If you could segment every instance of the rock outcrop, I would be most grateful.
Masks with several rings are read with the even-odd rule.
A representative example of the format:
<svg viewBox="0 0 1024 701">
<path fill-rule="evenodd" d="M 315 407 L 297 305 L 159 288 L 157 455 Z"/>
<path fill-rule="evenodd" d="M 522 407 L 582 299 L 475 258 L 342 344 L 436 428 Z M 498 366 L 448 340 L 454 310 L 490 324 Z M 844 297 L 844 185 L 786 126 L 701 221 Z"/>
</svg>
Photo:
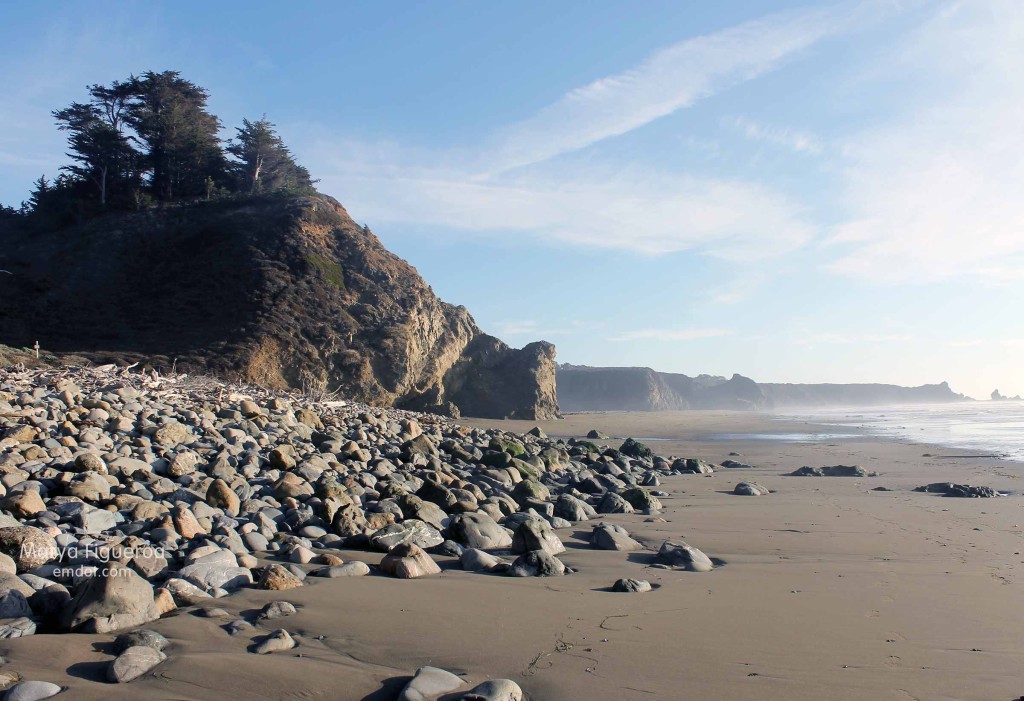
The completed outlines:
<svg viewBox="0 0 1024 701">
<path fill-rule="evenodd" d="M 345 399 L 447 414 L 542 419 L 557 417 L 554 346 L 538 341 L 518 351 L 480 330 L 466 309 L 441 301 L 410 264 L 388 251 L 368 228 L 356 224 L 339 203 L 328 197 L 269 197 L 219 201 L 104 217 L 59 231 L 0 231 L 3 267 L 12 274 L 0 276 L 0 343 L 27 348 L 38 340 L 45 352 L 81 355 L 95 362 L 134 362 L 249 381 L 275 389 L 303 389 L 316 393 L 338 392 Z"/>
</svg>

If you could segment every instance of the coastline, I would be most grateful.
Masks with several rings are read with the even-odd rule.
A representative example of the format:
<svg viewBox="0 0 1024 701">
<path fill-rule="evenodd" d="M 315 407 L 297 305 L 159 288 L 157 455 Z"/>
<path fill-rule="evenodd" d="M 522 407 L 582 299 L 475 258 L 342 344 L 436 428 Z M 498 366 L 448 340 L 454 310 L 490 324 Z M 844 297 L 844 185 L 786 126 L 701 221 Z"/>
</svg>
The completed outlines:
<svg viewBox="0 0 1024 701">
<path fill-rule="evenodd" d="M 1020 697 L 1024 659 L 1021 538 L 1024 515 L 1021 498 L 953 499 L 910 491 L 922 483 L 947 480 L 1020 491 L 1019 465 L 1005 461 L 926 458 L 921 445 L 862 439 L 814 444 L 700 440 L 710 430 L 741 432 L 764 426 L 764 417 L 715 412 L 687 414 L 685 426 L 656 415 L 586 415 L 538 424 L 552 435 L 584 434 L 591 428 L 620 433 L 674 434 L 652 446 L 658 453 L 701 457 L 716 464 L 735 451 L 755 467 L 664 479 L 660 488 L 668 492 L 659 520 L 639 514 L 604 516 L 557 532 L 568 548 L 561 559 L 577 573 L 562 578 L 518 579 L 461 571 L 455 559 L 439 557 L 441 575 L 408 581 L 377 576 L 322 580 L 289 592 L 243 590 L 214 604 L 233 615 L 285 598 L 300 609 L 287 623 L 303 640 L 287 655 L 256 656 L 247 651 L 248 640 L 228 636 L 221 627 L 229 619 L 205 618 L 184 609 L 151 625 L 171 640 L 173 652 L 155 675 L 123 686 L 101 683 L 108 635 L 39 635 L 6 642 L 0 650 L 26 678 L 44 678 L 72 688 L 76 699 L 218 699 L 223 697 L 390 700 L 418 667 L 429 664 L 467 675 L 470 680 L 504 676 L 519 682 L 529 699 L 799 699 L 1010 699 Z M 649 568 L 654 551 L 667 538 L 682 538 L 726 564 L 707 574 Z M 632 553 L 592 550 L 586 541 L 592 525 L 602 521 L 624 525 L 647 549 Z M 856 463 L 881 474 L 872 478 L 783 477 L 798 466 Z M 657 589 L 644 595 L 613 594 L 606 590 L 619 577 L 647 578 Z M 777 491 L 761 498 L 732 495 L 732 486 L 751 478 Z M 463 424 L 519 430 L 535 422 L 467 420 Z M 344 559 L 378 563 L 380 554 L 345 550 Z"/>
</svg>

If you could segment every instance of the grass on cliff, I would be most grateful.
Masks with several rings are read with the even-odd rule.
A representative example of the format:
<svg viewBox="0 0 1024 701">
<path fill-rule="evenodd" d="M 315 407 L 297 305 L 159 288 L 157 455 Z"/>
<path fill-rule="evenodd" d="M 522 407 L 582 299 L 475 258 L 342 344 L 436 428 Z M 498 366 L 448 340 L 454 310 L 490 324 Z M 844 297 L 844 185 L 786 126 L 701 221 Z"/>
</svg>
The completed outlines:
<svg viewBox="0 0 1024 701">
<path fill-rule="evenodd" d="M 339 264 L 322 255 L 313 253 L 306 256 L 307 261 L 321 272 L 329 283 L 341 290 L 345 290 L 344 276 L 342 266 Z"/>
</svg>

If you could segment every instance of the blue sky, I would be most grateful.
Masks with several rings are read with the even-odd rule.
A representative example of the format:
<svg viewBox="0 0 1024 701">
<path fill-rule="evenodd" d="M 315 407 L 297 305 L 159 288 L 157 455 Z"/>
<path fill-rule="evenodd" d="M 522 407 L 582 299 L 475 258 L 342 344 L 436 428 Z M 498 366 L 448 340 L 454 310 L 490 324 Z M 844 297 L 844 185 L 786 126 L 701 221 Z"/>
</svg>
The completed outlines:
<svg viewBox="0 0 1024 701">
<path fill-rule="evenodd" d="M 146 70 L 174 69 L 211 90 L 211 107 L 228 127 L 267 112 L 298 157 L 358 221 L 369 224 L 389 248 L 411 261 L 442 298 L 468 307 L 482 327 L 517 346 L 542 337 L 558 345 L 560 361 L 597 365 L 643 365 L 691 374 L 739 372 L 763 381 L 924 383 L 945 380 L 967 394 L 1024 393 L 1024 58 L 1024 4 L 1018 0 L 793 2 L 587 2 L 552 3 L 104 3 L 23 3 L 0 8 L 0 202 L 18 204 L 38 174 L 56 174 L 65 148 L 48 112 L 83 96 L 83 86 Z"/>
</svg>

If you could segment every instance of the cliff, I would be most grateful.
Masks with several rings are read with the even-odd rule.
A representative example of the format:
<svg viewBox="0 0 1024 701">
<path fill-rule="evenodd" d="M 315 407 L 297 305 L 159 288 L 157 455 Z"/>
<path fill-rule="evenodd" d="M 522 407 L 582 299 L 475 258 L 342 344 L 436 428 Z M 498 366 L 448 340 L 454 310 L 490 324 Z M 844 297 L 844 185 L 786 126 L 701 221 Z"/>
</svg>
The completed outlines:
<svg viewBox="0 0 1024 701">
<path fill-rule="evenodd" d="M 557 376 L 559 404 L 564 411 L 654 411 L 694 409 L 762 410 L 776 408 L 827 406 L 861 406 L 914 403 L 933 403 L 965 400 L 964 395 L 953 392 L 946 383 L 913 387 L 879 384 L 794 384 L 758 383 L 737 373 L 730 378 L 702 375 L 695 377 L 674 373 L 665 373 L 642 367 L 589 367 L 564 364 L 559 366 Z"/>
<path fill-rule="evenodd" d="M 464 307 L 443 303 L 410 264 L 388 251 L 369 230 L 356 224 L 339 203 L 328 197 L 267 197 L 169 207 L 106 217 L 59 231 L 0 230 L 0 267 L 12 273 L 0 277 L 0 343 L 26 347 L 38 341 L 46 351 L 79 354 L 97 362 L 140 360 L 158 367 L 209 373 L 257 383 L 273 389 L 292 388 L 335 393 L 357 401 L 458 415 L 542 419 L 556 417 L 554 346 L 540 341 L 517 350 L 482 332 Z"/>
<path fill-rule="evenodd" d="M 683 374 L 659 372 L 647 367 L 592 367 L 563 364 L 558 367 L 557 380 L 559 406 L 566 411 L 654 411 L 696 409 L 764 409 L 771 405 L 755 381 L 739 375 L 729 378 L 704 375 L 692 377 Z"/>
</svg>

